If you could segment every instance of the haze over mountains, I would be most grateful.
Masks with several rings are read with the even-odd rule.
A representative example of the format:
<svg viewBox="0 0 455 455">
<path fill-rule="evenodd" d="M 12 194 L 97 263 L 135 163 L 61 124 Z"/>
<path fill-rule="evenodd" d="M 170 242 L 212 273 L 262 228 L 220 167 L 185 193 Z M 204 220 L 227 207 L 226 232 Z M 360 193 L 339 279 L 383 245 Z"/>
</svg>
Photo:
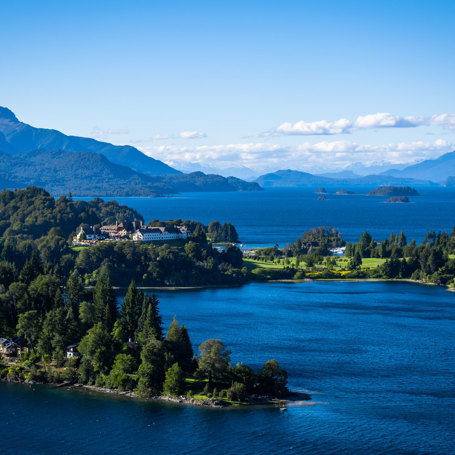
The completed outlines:
<svg viewBox="0 0 455 455">
<path fill-rule="evenodd" d="M 452 184 L 455 180 L 455 152 L 448 153 L 436 159 L 426 161 L 399 169 L 386 170 L 373 175 L 361 176 L 350 170 L 317 175 L 294 170 L 281 170 L 260 176 L 253 183 L 227 176 L 229 172 L 240 173 L 246 179 L 252 170 L 235 164 L 224 173 L 226 177 L 200 172 L 183 173 L 159 160 L 149 157 L 134 147 L 126 145 L 119 146 L 89 138 L 66 135 L 56 130 L 36 128 L 19 121 L 12 111 L 0 106 L 0 186 L 5 189 L 33 185 L 44 187 L 53 194 L 65 194 L 107 196 L 156 196 L 185 191 L 257 191 L 264 187 L 295 187 L 317 185 L 405 185 Z M 209 172 L 214 169 L 213 164 L 208 163 L 202 169 Z M 195 165 L 188 163 L 186 170 L 198 169 Z"/>
<path fill-rule="evenodd" d="M 450 177 L 455 177 L 455 151 L 443 155 L 436 159 L 430 160 L 426 160 L 422 162 L 405 168 L 401 170 L 389 170 L 383 173 L 400 178 L 426 179 L 441 183 L 446 181 Z"/>
<path fill-rule="evenodd" d="M 206 175 L 200 172 L 184 174 L 162 162 L 147 156 L 132 146 L 118 146 L 88 138 L 68 136 L 56 130 L 36 128 L 19 121 L 12 111 L 0 106 L 0 184 L 2 188 L 13 188 L 34 185 L 44 187 L 53 194 L 66 194 L 70 192 L 79 196 L 154 196 L 185 191 L 256 191 L 261 189 L 258 184 L 243 181 L 234 177 L 227 178 L 216 175 Z"/>
<path fill-rule="evenodd" d="M 19 121 L 12 111 L 4 107 L 0 107 L 0 151 L 10 154 L 18 154 L 38 149 L 51 150 L 63 150 L 69 152 L 84 152 L 101 153 L 112 163 L 130 167 L 134 170 L 150 175 L 172 175 L 181 172 L 160 161 L 147 156 L 132 146 L 118 146 L 88 138 L 66 135 L 56 130 L 50 129 L 36 128 Z"/>
<path fill-rule="evenodd" d="M 263 187 L 293 187 L 317 185 L 328 185 L 330 184 L 339 185 L 433 185 L 442 184 L 453 185 L 455 180 L 455 152 L 449 152 L 436 159 L 423 161 L 423 162 L 400 169 L 393 169 L 374 175 L 360 176 L 351 171 L 344 171 L 315 175 L 309 173 L 292 170 L 281 170 L 271 173 L 265 174 L 254 180 Z"/>
</svg>

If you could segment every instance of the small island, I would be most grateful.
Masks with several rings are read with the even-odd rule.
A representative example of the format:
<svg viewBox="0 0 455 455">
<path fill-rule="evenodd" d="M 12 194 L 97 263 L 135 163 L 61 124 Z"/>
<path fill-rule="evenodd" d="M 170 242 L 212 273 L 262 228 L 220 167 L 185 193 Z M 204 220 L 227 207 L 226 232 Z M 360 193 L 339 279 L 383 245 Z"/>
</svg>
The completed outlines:
<svg viewBox="0 0 455 455">
<path fill-rule="evenodd" d="M 370 191 L 367 194 L 367 196 L 383 196 L 387 197 L 404 196 L 419 196 L 419 193 L 415 189 L 408 186 L 383 186 Z"/>
<path fill-rule="evenodd" d="M 395 196 L 390 198 L 385 201 L 387 203 L 409 203 L 410 201 L 407 196 Z"/>
<path fill-rule="evenodd" d="M 323 187 L 318 188 L 315 192 L 317 194 L 327 194 L 327 190 Z"/>
<path fill-rule="evenodd" d="M 317 200 L 324 200 L 324 201 L 329 199 L 326 197 L 327 196 L 322 195 L 318 197 Z"/>
<path fill-rule="evenodd" d="M 353 195 L 358 194 L 358 193 L 341 188 L 335 193 L 338 195 Z"/>
</svg>

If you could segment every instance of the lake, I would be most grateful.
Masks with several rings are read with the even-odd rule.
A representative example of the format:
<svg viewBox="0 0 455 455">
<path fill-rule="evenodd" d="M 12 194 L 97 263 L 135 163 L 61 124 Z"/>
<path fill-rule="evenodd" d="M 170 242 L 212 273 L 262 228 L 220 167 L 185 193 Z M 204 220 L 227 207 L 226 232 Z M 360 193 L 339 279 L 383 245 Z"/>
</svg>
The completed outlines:
<svg viewBox="0 0 455 455">
<path fill-rule="evenodd" d="M 260 192 L 230 193 L 184 193 L 174 197 L 158 198 L 115 198 L 120 202 L 139 210 L 147 222 L 153 219 L 165 220 L 178 218 L 196 220 L 207 224 L 211 221 L 230 222 L 236 226 L 242 242 L 252 247 L 279 244 L 282 248 L 287 243 L 293 243 L 307 229 L 320 226 L 332 226 L 340 230 L 346 241 L 356 241 L 366 229 L 379 241 L 389 237 L 390 232 L 404 232 L 409 240 L 414 238 L 420 243 L 428 230 L 451 230 L 455 225 L 455 189 L 445 188 L 422 187 L 418 189 L 421 196 L 410 198 L 412 203 L 392 204 L 385 204 L 386 197 L 368 197 L 364 195 L 335 195 L 336 188 L 326 187 L 329 192 L 327 201 L 319 201 L 313 189 L 270 189 Z M 365 193 L 373 188 L 344 187 L 355 191 Z"/>
<path fill-rule="evenodd" d="M 167 327 L 174 315 L 187 326 L 194 348 L 207 338 L 221 338 L 232 352 L 232 359 L 257 367 L 273 357 L 289 372 L 290 389 L 311 392 L 312 406 L 290 406 L 287 412 L 280 413 L 278 409 L 254 408 L 235 410 L 203 409 L 109 397 L 74 391 L 0 383 L 1 454 L 135 454 L 139 453 L 168 454 L 332 454 L 345 453 L 454 454 L 455 447 L 455 295 L 441 288 L 404 283 L 380 282 L 314 282 L 294 284 L 272 283 L 254 283 L 243 287 L 185 292 L 159 292 L 161 312 Z"/>
</svg>

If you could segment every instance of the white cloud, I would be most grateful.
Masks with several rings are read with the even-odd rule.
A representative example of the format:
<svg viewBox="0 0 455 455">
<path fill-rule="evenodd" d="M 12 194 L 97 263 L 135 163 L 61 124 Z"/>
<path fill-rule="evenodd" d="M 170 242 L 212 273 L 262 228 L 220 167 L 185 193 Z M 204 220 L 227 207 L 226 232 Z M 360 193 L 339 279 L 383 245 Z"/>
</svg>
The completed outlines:
<svg viewBox="0 0 455 455">
<path fill-rule="evenodd" d="M 455 116 L 454 114 L 450 114 L 444 113 L 446 114 L 433 115 L 430 120 L 430 124 L 432 125 L 439 126 L 445 129 L 454 130 L 455 130 Z"/>
<path fill-rule="evenodd" d="M 366 128 L 398 128 L 415 127 L 427 124 L 427 120 L 422 117 L 407 116 L 405 117 L 388 113 L 377 113 L 358 117 L 354 123 L 355 128 L 363 129 Z"/>
<path fill-rule="evenodd" d="M 328 135 L 349 133 L 352 127 L 352 122 L 347 119 L 343 118 L 332 122 L 325 120 L 310 122 L 300 121 L 293 124 L 288 122 L 282 124 L 273 130 L 263 133 L 263 136 L 295 135 Z"/>
<path fill-rule="evenodd" d="M 261 134 L 261 136 L 304 135 L 322 135 L 349 134 L 356 130 L 382 128 L 413 128 L 421 126 L 437 126 L 444 129 L 455 130 L 455 114 L 439 114 L 429 117 L 407 116 L 402 116 L 390 113 L 376 113 L 357 117 L 354 121 L 344 118 L 333 121 L 322 120 L 313 122 L 299 121 L 295 123 L 285 122 L 275 128 Z"/>
<path fill-rule="evenodd" d="M 183 131 L 179 133 L 179 137 L 183 139 L 192 139 L 203 138 L 207 137 L 207 134 L 202 132 L 194 131 Z"/>
<path fill-rule="evenodd" d="M 212 146 L 180 147 L 173 145 L 154 146 L 143 148 L 144 152 L 169 164 L 179 167 L 184 162 L 198 164 L 203 167 L 209 165 L 215 165 L 219 168 L 223 168 L 235 166 L 244 166 L 257 172 L 266 172 L 289 168 L 311 172 L 323 172 L 342 169 L 348 167 L 353 161 L 369 166 L 385 162 L 395 164 L 412 164 L 418 161 L 439 156 L 454 149 L 454 144 L 449 143 L 441 138 L 432 143 L 420 141 L 405 143 L 392 143 L 379 145 L 367 144 L 360 144 L 348 141 L 322 141 L 314 143 L 305 142 L 297 146 L 285 146 L 277 144 L 260 143 L 248 143 L 217 145 Z"/>
</svg>

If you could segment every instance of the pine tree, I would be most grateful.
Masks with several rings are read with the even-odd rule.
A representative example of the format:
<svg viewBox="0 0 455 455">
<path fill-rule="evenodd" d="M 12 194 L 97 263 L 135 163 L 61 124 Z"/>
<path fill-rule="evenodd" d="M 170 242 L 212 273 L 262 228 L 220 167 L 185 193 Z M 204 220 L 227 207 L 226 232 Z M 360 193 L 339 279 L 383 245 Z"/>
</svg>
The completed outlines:
<svg viewBox="0 0 455 455">
<path fill-rule="evenodd" d="M 159 313 L 159 302 L 155 295 L 150 296 L 145 296 L 142 308 L 142 313 L 139 319 L 136 337 L 139 343 L 145 345 L 149 340 L 156 339 L 162 341 L 163 337 L 162 319 Z"/>
<path fill-rule="evenodd" d="M 20 273 L 19 280 L 20 281 L 28 285 L 37 277 L 41 274 L 43 274 L 43 268 L 41 263 L 34 252 L 29 259 L 25 263 Z"/>
<path fill-rule="evenodd" d="M 111 285 L 110 279 L 107 273 L 102 273 L 97 282 L 95 288 L 93 300 L 94 310 L 94 317 L 95 323 L 102 322 L 107 331 L 110 333 L 116 320 L 117 310 L 117 300 L 113 289 Z"/>
<path fill-rule="evenodd" d="M 66 287 L 66 294 L 69 302 L 74 309 L 77 309 L 79 305 L 83 298 L 84 291 L 84 287 L 81 276 L 79 274 L 75 269 L 71 274 L 67 282 Z"/>
<path fill-rule="evenodd" d="M 133 338 L 137 330 L 139 321 L 142 311 L 142 307 L 144 300 L 144 293 L 140 290 L 138 290 L 133 280 L 129 287 L 124 300 L 121 305 L 118 323 L 118 332 L 117 339 L 120 341 L 126 341 L 130 338 Z"/>
<path fill-rule="evenodd" d="M 192 367 L 193 350 L 187 330 L 183 324 L 180 328 L 175 317 L 174 318 L 169 328 L 166 338 L 166 342 L 168 350 L 172 356 L 173 360 L 179 364 L 184 371 L 191 371 Z"/>
</svg>

